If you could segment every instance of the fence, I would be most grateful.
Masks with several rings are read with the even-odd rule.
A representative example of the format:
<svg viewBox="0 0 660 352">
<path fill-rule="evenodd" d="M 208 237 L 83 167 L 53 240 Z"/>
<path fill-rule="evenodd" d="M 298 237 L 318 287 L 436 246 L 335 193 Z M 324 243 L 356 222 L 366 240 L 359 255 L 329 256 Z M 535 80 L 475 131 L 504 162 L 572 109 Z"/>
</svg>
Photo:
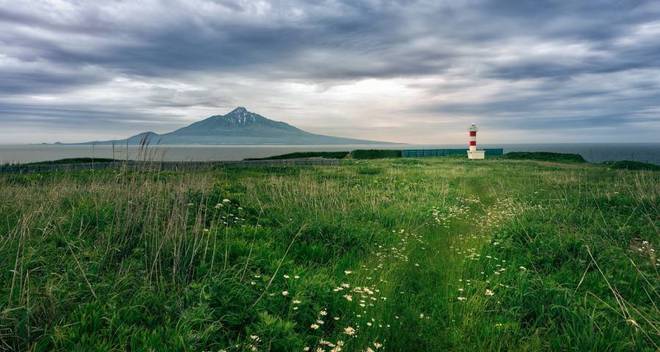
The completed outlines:
<svg viewBox="0 0 660 352">
<path fill-rule="evenodd" d="M 457 155 L 460 156 L 467 156 L 466 149 L 411 149 L 409 150 L 402 150 L 402 157 L 428 157 L 451 156 Z M 498 156 L 503 155 L 503 148 L 490 148 L 485 150 L 485 156 Z"/>
</svg>

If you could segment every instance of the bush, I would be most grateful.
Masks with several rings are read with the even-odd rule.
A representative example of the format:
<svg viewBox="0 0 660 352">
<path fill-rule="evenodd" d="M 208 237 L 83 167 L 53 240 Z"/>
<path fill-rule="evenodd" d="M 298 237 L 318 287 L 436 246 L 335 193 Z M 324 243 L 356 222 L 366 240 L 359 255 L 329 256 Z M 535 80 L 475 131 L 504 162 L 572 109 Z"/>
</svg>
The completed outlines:
<svg viewBox="0 0 660 352">
<path fill-rule="evenodd" d="M 338 151 L 336 152 L 298 152 L 290 153 L 279 155 L 271 156 L 263 158 L 248 158 L 244 160 L 278 160 L 285 159 L 308 158 L 317 158 L 340 159 L 344 158 L 350 153 L 347 151 Z"/>
<path fill-rule="evenodd" d="M 402 157 L 402 152 L 399 150 L 355 150 L 350 153 L 352 158 L 357 159 L 370 159 L 391 158 L 398 158 Z"/>
<path fill-rule="evenodd" d="M 502 158 L 506 159 L 519 160 L 534 160 L 556 162 L 567 162 L 580 163 L 584 163 L 587 161 L 579 154 L 562 153 L 546 152 L 510 152 L 503 155 Z"/>
<path fill-rule="evenodd" d="M 655 171 L 660 170 L 660 166 L 658 165 L 636 161 L 623 160 L 621 161 L 609 161 L 604 163 L 612 169 L 638 170 L 650 170 Z"/>
</svg>

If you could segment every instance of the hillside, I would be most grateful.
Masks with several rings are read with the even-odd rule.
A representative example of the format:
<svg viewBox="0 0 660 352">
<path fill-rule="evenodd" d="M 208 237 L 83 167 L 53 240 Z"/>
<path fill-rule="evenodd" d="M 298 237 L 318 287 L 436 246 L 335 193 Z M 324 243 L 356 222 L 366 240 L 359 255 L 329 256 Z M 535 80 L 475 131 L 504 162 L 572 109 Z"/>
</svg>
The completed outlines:
<svg viewBox="0 0 660 352">
<path fill-rule="evenodd" d="M 323 145 L 350 144 L 390 144 L 386 142 L 373 141 L 321 135 L 308 132 L 283 122 L 275 121 L 249 111 L 243 107 L 239 107 L 224 115 L 215 115 L 168 133 L 160 134 L 153 132 L 144 132 L 122 140 L 101 141 L 87 142 L 82 144 L 141 144 L 145 143 L 152 144 L 174 145 L 181 144 L 192 145 L 196 144 L 203 145 Z"/>
</svg>

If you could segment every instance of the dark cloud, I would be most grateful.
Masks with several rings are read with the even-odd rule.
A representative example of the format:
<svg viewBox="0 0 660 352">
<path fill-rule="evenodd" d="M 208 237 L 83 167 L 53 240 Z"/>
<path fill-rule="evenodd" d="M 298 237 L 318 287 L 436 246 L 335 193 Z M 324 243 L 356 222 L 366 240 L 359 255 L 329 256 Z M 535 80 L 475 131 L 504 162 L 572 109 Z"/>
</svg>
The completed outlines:
<svg viewBox="0 0 660 352">
<path fill-rule="evenodd" d="M 460 118 L 465 115 L 490 116 L 490 120 L 510 129 L 585 128 L 592 126 L 620 126 L 633 129 L 645 124 L 657 128 L 659 106 L 657 90 L 660 78 L 660 5 L 653 1 L 475 1 L 272 1 L 166 1 L 149 3 L 127 2 L 46 2 L 18 4 L 0 1 L 0 121 L 7 125 L 42 116 L 44 129 L 54 119 L 60 122 L 115 123 L 124 126 L 135 120 L 152 120 L 165 113 L 172 118 L 181 118 L 200 109 L 219 110 L 248 98 L 265 107 L 284 105 L 280 100 L 295 97 L 298 91 L 288 85 L 302 84 L 323 89 L 373 79 L 398 83 L 417 94 L 402 102 L 412 118 L 421 114 L 443 114 Z M 363 115 L 353 117 L 355 124 L 367 127 L 376 123 Z M 385 116 L 373 117 L 381 125 Z M 368 96 L 377 105 L 378 97 Z M 303 100 L 286 105 L 305 104 Z"/>
<path fill-rule="evenodd" d="M 101 77 L 86 75 L 81 75 L 74 73 L 69 74 L 53 72 L 37 72 L 3 72 L 0 87 L 1 92 L 17 94 L 26 93 L 24 94 L 36 93 L 46 91 L 53 91 L 71 89 L 71 87 L 88 85 L 104 81 Z"/>
<path fill-rule="evenodd" d="M 656 124 L 660 120 L 657 115 L 660 99 L 660 82 L 657 75 L 644 77 L 650 70 L 646 69 L 635 73 L 621 72 L 615 75 L 607 75 L 611 80 L 603 81 L 599 74 L 592 74 L 589 78 L 581 79 L 577 78 L 569 79 L 541 80 L 531 86 L 526 85 L 518 86 L 511 84 L 487 99 L 477 102 L 459 102 L 425 105 L 421 109 L 430 112 L 479 116 L 484 125 L 500 129 L 530 129 L 534 130 L 553 129 L 567 129 L 599 127 L 629 128 L 633 125 L 644 124 Z"/>
<path fill-rule="evenodd" d="M 127 134 L 134 134 L 148 130 L 155 130 L 161 132 L 169 131 L 182 127 L 182 123 L 173 119 L 177 116 L 161 114 L 146 113 L 132 110 L 126 111 L 120 109 L 114 110 L 93 110 L 89 107 L 72 105 L 60 106 L 29 104 L 0 104 L 0 125 L 7 125 L 11 124 L 15 127 L 28 127 L 38 129 L 44 126 L 60 131 L 94 131 L 103 130 L 110 134 L 119 138 Z"/>
</svg>

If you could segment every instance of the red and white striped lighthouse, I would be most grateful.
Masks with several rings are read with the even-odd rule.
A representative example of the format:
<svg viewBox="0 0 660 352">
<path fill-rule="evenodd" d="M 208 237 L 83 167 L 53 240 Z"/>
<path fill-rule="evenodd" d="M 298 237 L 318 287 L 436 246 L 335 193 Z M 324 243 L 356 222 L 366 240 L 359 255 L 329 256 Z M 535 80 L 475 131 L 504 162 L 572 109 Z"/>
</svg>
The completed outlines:
<svg viewBox="0 0 660 352">
<path fill-rule="evenodd" d="M 469 149 L 467 152 L 469 159 L 485 159 L 485 151 L 481 150 L 477 150 L 476 139 L 477 132 L 478 130 L 477 125 L 473 123 L 469 129 Z"/>
<path fill-rule="evenodd" d="M 473 152 L 476 151 L 476 137 L 478 129 L 476 125 L 476 124 L 473 123 L 469 129 L 469 150 Z"/>
</svg>

